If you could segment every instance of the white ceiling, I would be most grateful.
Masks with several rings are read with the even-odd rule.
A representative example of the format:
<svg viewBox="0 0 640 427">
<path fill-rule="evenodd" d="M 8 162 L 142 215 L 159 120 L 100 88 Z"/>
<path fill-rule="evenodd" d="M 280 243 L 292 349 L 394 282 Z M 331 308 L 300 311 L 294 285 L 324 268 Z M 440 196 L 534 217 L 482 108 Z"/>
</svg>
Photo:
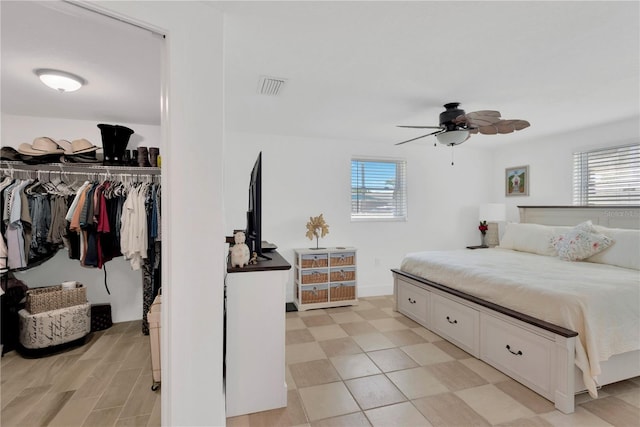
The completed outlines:
<svg viewBox="0 0 640 427">
<path fill-rule="evenodd" d="M 145 30 L 64 2 L 54 1 L 1 1 L 0 5 L 1 17 L 1 58 L 2 112 L 7 114 L 92 120 L 119 123 L 160 124 L 160 97 L 161 37 Z M 51 68 L 73 73 L 85 79 L 88 85 L 75 92 L 60 93 L 44 86 L 32 71 L 38 68 Z"/>
<path fill-rule="evenodd" d="M 475 135 L 472 140 L 497 141 L 535 141 L 552 134 L 640 117 L 640 4 L 635 1 L 504 2 L 421 1 L 399 2 L 208 2 L 225 13 L 225 109 L 227 130 L 234 131 L 367 141 L 390 144 L 420 135 L 420 131 L 396 128 L 398 124 L 437 125 L 443 103 L 460 101 L 467 112 L 484 109 L 498 109 L 506 118 L 530 120 L 531 127 L 511 135 Z M 159 45 L 157 36 L 114 20 L 97 19 L 71 5 L 52 7 L 50 3 L 2 2 L 2 109 L 4 113 L 155 124 L 159 123 Z M 40 85 L 31 70 L 38 67 L 58 68 L 84 76 L 90 84 L 75 94 L 58 94 Z M 280 96 L 257 95 L 258 78 L 264 74 L 289 79 Z"/>
</svg>

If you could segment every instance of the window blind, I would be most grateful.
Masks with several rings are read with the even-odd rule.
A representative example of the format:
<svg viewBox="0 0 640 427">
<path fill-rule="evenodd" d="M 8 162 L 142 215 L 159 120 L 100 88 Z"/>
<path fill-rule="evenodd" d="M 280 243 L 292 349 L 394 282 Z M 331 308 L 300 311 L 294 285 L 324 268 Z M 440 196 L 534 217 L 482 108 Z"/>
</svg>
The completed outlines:
<svg viewBox="0 0 640 427">
<path fill-rule="evenodd" d="M 351 166 L 351 220 L 382 220 L 386 219 L 393 220 L 405 220 L 407 216 L 406 175 L 406 162 L 402 160 L 382 159 L 352 159 Z"/>
<path fill-rule="evenodd" d="M 574 153 L 573 200 L 574 205 L 640 205 L 640 144 L 633 144 L 624 146 L 614 147 L 583 152 Z"/>
</svg>

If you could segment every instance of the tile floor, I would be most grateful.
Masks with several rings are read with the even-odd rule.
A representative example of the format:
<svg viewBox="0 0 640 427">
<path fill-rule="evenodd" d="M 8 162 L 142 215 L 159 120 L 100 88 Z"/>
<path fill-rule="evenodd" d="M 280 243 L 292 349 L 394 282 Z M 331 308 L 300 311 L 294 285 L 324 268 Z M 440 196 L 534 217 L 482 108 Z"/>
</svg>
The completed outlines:
<svg viewBox="0 0 640 427">
<path fill-rule="evenodd" d="M 554 409 L 553 404 L 486 364 L 478 360 L 393 310 L 393 297 L 362 298 L 358 306 L 287 313 L 286 352 L 288 395 L 288 407 L 226 419 L 228 426 L 404 426 L 603 426 L 640 427 L 640 377 L 607 386 L 600 390 L 598 399 L 594 400 L 586 394 L 578 395 L 576 413 L 566 415 Z"/>
<path fill-rule="evenodd" d="M 566 415 L 554 410 L 553 404 L 396 312 L 391 297 L 362 298 L 358 306 L 287 313 L 286 359 L 287 365 L 288 407 L 226 419 L 228 426 L 447 426 L 640 426 L 640 377 L 604 387 L 595 401 L 585 394 L 577 397 L 578 406 L 574 414 Z M 148 337 L 141 334 L 139 322 L 125 322 L 93 334 L 89 343 L 73 350 L 40 359 L 24 359 L 15 352 L 8 352 L 1 360 L 1 426 L 160 426 L 160 391 L 150 392 L 151 380 Z"/>
<path fill-rule="evenodd" d="M 114 324 L 110 329 L 93 333 L 85 345 L 58 354 L 36 359 L 24 359 L 15 351 L 8 352 L 1 358 L 1 408 L 0 425 L 4 427 L 15 426 L 51 426 L 62 427 L 85 426 L 160 426 L 160 390 L 154 392 L 150 390 L 152 384 L 149 337 L 142 334 L 140 321 Z"/>
</svg>

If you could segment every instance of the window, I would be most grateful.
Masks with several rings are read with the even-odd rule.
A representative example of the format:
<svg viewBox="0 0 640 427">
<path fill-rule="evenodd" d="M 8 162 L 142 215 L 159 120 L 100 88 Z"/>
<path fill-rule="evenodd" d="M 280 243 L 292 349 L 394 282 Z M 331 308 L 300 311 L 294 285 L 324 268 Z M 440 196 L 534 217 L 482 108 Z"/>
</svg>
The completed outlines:
<svg viewBox="0 0 640 427">
<path fill-rule="evenodd" d="M 574 153 L 574 166 L 573 201 L 574 205 L 635 205 L 640 204 L 640 144 L 594 150 L 586 152 Z"/>
<path fill-rule="evenodd" d="M 407 213 L 406 192 L 406 162 L 402 160 L 378 159 L 352 159 L 351 166 L 351 220 L 406 220 Z"/>
</svg>

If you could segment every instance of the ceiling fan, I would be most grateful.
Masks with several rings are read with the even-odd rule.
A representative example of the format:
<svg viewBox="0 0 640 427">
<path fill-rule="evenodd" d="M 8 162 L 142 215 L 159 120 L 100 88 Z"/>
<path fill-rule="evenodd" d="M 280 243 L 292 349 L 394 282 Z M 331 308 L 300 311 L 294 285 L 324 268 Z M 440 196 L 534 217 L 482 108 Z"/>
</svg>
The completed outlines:
<svg viewBox="0 0 640 427">
<path fill-rule="evenodd" d="M 499 111 L 488 110 L 484 110 L 467 113 L 462 109 L 458 108 L 461 103 L 453 102 L 444 105 L 445 109 L 439 116 L 439 126 L 415 126 L 399 125 L 398 127 L 406 128 L 427 129 L 438 129 L 435 131 L 421 136 L 394 144 L 399 145 L 429 136 L 435 135 L 437 140 L 444 145 L 453 146 L 463 143 L 473 134 L 479 133 L 488 135 L 512 133 L 530 126 L 529 121 L 517 119 L 511 120 L 502 119 Z"/>
</svg>

